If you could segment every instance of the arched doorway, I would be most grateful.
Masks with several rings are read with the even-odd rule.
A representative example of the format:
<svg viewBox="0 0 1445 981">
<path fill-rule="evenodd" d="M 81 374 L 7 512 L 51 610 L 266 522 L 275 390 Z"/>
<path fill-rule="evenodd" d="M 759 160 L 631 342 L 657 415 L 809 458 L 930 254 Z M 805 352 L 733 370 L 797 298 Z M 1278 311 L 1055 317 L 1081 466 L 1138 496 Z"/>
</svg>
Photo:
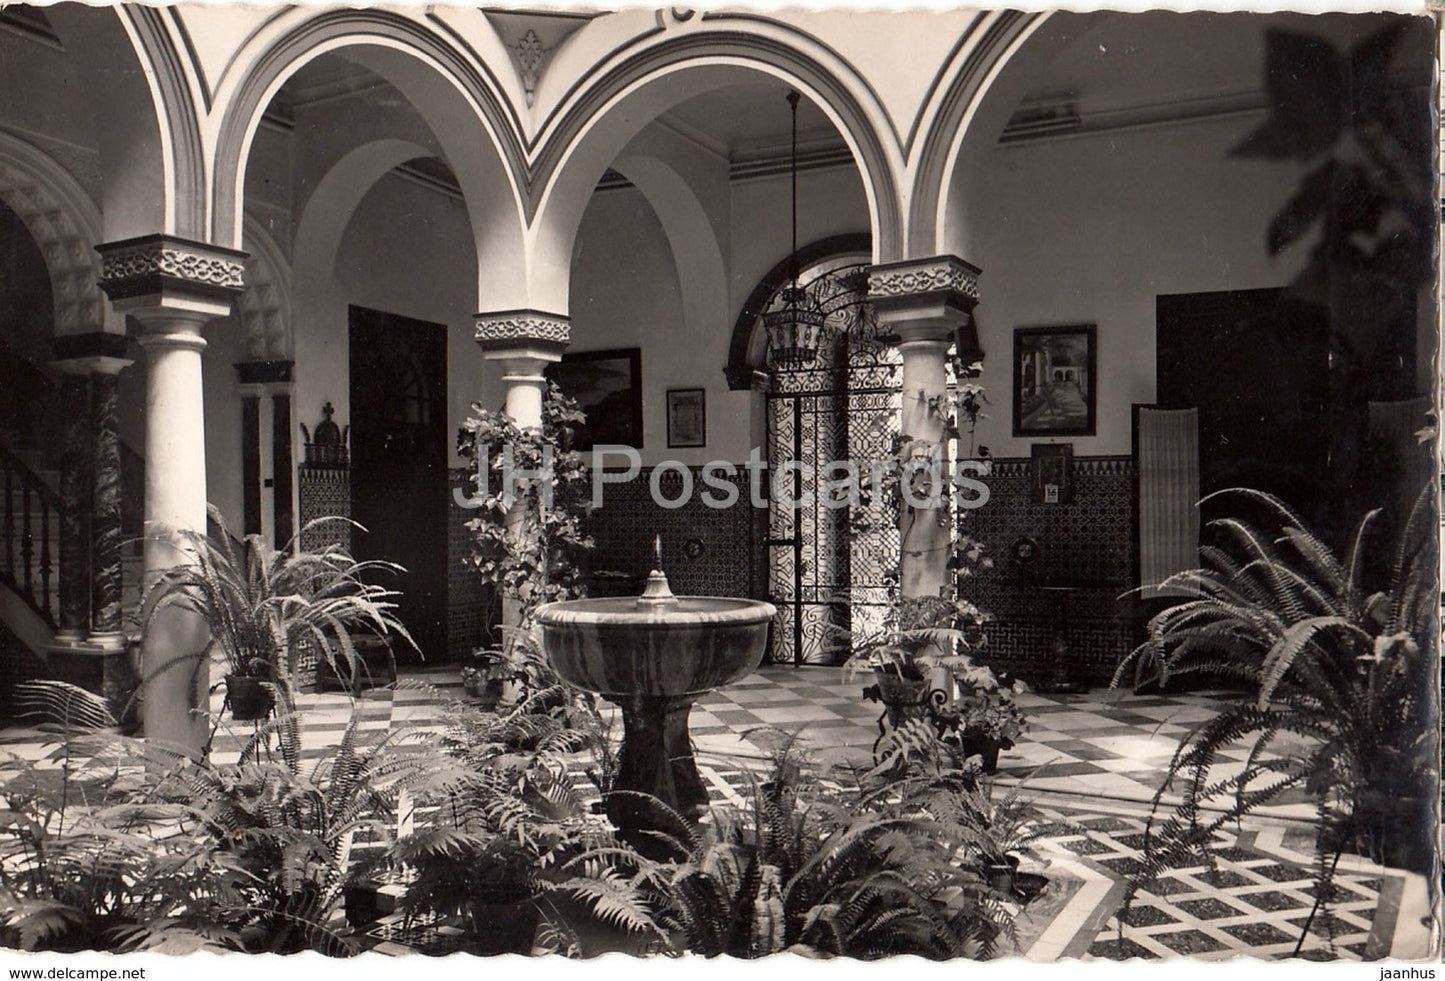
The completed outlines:
<svg viewBox="0 0 1445 981">
<path fill-rule="evenodd" d="M 899 551 L 898 528 L 878 511 L 847 505 L 828 485 L 840 475 L 828 468 L 836 462 L 850 462 L 865 475 L 870 464 L 888 458 L 901 413 L 901 355 L 880 334 L 865 302 L 867 262 L 855 255 L 818 262 L 799 275 L 800 284 L 817 298 L 835 331 L 813 362 L 800 366 L 771 366 L 771 386 L 765 403 L 769 474 L 789 471 L 769 503 L 767 539 L 768 597 L 778 606 L 769 655 L 773 662 L 798 665 L 836 663 L 843 659 L 842 631 L 865 632 L 881 620 L 896 573 Z"/>
</svg>

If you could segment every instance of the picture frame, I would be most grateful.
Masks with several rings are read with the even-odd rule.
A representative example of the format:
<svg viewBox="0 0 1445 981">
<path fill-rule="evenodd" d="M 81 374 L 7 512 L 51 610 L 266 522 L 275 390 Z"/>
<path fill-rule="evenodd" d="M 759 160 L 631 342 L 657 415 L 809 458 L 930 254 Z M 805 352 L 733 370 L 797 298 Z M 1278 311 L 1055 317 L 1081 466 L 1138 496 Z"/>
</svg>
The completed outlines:
<svg viewBox="0 0 1445 981">
<path fill-rule="evenodd" d="M 706 446 L 706 394 L 703 388 L 668 389 L 666 393 L 667 425 L 667 448 L 693 448 Z"/>
<path fill-rule="evenodd" d="M 548 366 L 544 374 L 566 395 L 576 400 L 586 418 L 575 434 L 572 448 L 585 452 L 599 445 L 619 445 L 643 449 L 641 352 L 639 347 L 564 353 L 560 361 Z"/>
<path fill-rule="evenodd" d="M 1071 325 L 1016 328 L 1014 332 L 1013 365 L 1013 436 L 1093 436 L 1096 432 L 1097 377 L 1096 324 Z"/>
<path fill-rule="evenodd" d="M 1046 444 L 1036 443 L 1031 445 L 1030 470 L 1031 503 L 1045 505 L 1066 505 L 1072 500 L 1072 473 L 1073 443 Z"/>
</svg>

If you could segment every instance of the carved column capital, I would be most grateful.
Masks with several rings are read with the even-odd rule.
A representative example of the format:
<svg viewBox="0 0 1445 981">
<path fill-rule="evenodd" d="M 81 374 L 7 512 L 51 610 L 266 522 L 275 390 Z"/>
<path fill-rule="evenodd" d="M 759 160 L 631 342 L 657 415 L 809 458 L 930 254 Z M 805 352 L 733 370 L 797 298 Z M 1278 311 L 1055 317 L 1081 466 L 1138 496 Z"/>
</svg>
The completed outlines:
<svg viewBox="0 0 1445 981">
<path fill-rule="evenodd" d="M 868 269 L 868 298 L 881 324 L 907 338 L 923 339 L 948 336 L 960 326 L 970 323 L 972 312 L 979 299 L 979 269 L 956 256 L 946 255 L 878 264 Z"/>
<path fill-rule="evenodd" d="M 233 302 L 245 289 L 244 264 L 247 253 L 164 234 L 156 234 L 96 246 L 102 262 L 100 286 L 117 310 L 124 312 L 153 307 L 185 309 L 213 316 L 224 316 L 229 313 Z"/>
<path fill-rule="evenodd" d="M 534 357 L 546 361 L 557 361 L 570 341 L 570 320 L 565 316 L 539 311 L 523 309 L 516 310 L 476 314 L 474 337 L 488 359 L 505 359 L 519 357 Z"/>
</svg>

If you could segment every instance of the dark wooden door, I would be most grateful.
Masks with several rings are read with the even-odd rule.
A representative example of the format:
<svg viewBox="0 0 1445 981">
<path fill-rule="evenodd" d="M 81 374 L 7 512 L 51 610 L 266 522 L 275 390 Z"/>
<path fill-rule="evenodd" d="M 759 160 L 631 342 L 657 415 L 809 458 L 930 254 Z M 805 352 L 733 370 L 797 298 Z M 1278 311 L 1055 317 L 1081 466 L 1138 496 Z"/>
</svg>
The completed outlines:
<svg viewBox="0 0 1445 981">
<path fill-rule="evenodd" d="M 1254 487 L 1278 495 L 1308 518 L 1322 516 L 1330 489 L 1322 474 L 1328 457 L 1329 356 L 1326 323 L 1319 309 L 1291 300 L 1283 289 L 1264 289 L 1159 296 L 1157 300 L 1157 403 L 1163 408 L 1199 408 L 1200 478 L 1202 494 L 1230 487 Z"/>
<path fill-rule="evenodd" d="M 350 308 L 350 377 L 353 517 L 368 530 L 354 532 L 354 551 L 359 558 L 388 560 L 402 565 L 406 571 L 398 576 L 377 577 L 401 590 L 398 612 L 429 664 L 447 660 L 447 536 L 446 331 L 445 326 L 354 306 Z M 416 654 L 400 643 L 394 646 L 400 661 L 416 660 Z"/>
</svg>

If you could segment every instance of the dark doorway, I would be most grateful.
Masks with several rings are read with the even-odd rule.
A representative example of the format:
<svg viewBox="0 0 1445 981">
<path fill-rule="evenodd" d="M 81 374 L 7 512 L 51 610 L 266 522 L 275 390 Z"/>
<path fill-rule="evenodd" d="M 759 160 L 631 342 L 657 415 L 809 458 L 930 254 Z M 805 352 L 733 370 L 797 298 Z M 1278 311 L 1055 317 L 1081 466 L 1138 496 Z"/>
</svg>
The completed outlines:
<svg viewBox="0 0 1445 981">
<path fill-rule="evenodd" d="M 1329 457 L 1329 348 L 1326 321 L 1320 309 L 1290 299 L 1285 290 L 1274 288 L 1160 296 L 1157 300 L 1157 404 L 1163 408 L 1199 408 L 1200 488 L 1203 494 L 1231 487 L 1248 487 L 1267 491 L 1287 502 L 1312 524 L 1328 513 L 1329 495 L 1338 492 L 1325 476 Z"/>
<path fill-rule="evenodd" d="M 447 660 L 447 508 L 449 504 L 446 427 L 446 326 L 359 307 L 349 307 L 352 474 L 352 515 L 368 531 L 353 533 L 357 558 L 382 559 L 400 564 L 407 572 L 384 580 L 400 590 L 398 614 L 430 664 Z M 416 661 L 416 653 L 398 644 L 395 649 L 399 661 Z"/>
</svg>

